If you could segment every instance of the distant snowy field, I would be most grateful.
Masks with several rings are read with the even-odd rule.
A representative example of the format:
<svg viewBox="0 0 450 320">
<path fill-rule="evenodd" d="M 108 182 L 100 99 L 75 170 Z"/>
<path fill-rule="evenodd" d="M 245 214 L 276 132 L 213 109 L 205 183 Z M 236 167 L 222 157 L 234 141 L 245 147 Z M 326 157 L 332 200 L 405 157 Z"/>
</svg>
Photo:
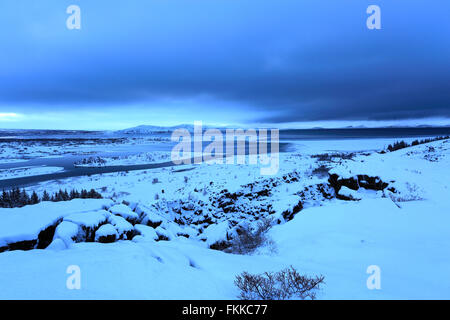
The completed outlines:
<svg viewBox="0 0 450 320">
<path fill-rule="evenodd" d="M 73 164 L 78 167 L 93 167 L 116 166 L 136 165 L 143 164 L 151 164 L 156 163 L 171 162 L 171 151 L 154 151 L 152 152 L 145 152 L 134 155 L 111 157 L 91 157 L 85 158 Z"/>
<path fill-rule="evenodd" d="M 79 199 L 59 203 L 44 202 L 33 206 L 0 209 L 0 248 L 13 248 L 24 243 L 39 246 L 41 232 L 56 227 L 46 249 L 3 251 L 0 255 L 0 299 L 236 299 L 239 293 L 233 282 L 236 275 L 244 271 L 255 273 L 278 270 L 291 265 L 307 275 L 325 275 L 325 284 L 318 295 L 318 299 L 450 299 L 450 204 L 448 197 L 450 186 L 450 143 L 447 139 L 383 154 L 376 153 L 397 139 L 362 139 L 357 140 L 302 141 L 292 142 L 288 153 L 280 153 L 280 170 L 275 177 L 260 176 L 259 166 L 203 164 L 84 176 L 45 182 L 26 189 L 39 193 L 75 188 L 96 189 L 106 199 Z M 257 224 L 258 218 L 268 215 L 274 218 L 274 226 L 268 231 L 274 246 L 261 248 L 251 255 L 242 255 L 214 250 L 209 247 L 235 235 L 239 226 Z M 66 289 L 67 268 L 75 264 L 81 269 L 81 290 Z M 367 267 L 377 264 L 381 271 L 381 290 L 367 289 Z M 327 171 L 337 176 L 340 184 L 336 192 L 329 184 Z M 110 236 L 121 240 L 111 243 L 85 242 L 90 236 L 94 242 Z M 382 182 L 389 185 L 379 191 L 370 186 Z M 298 214 L 292 209 L 300 202 L 303 208 Z"/>
<path fill-rule="evenodd" d="M 40 175 L 53 173 L 60 172 L 64 170 L 65 169 L 60 167 L 40 166 L 37 166 L 33 167 L 21 167 L 10 169 L 6 169 L 0 170 L 0 180 L 5 179 L 18 178 L 22 177 Z"/>
</svg>

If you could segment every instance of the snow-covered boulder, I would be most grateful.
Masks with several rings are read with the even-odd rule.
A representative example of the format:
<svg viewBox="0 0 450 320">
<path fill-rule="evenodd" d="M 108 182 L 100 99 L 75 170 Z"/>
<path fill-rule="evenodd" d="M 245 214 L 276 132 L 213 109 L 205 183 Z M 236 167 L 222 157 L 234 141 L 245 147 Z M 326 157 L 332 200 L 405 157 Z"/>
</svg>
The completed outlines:
<svg viewBox="0 0 450 320">
<path fill-rule="evenodd" d="M 114 214 L 122 217 L 131 223 L 134 224 L 139 220 L 139 215 L 131 209 L 131 208 L 124 204 L 117 204 L 108 209 L 110 210 L 109 211 Z"/>
<path fill-rule="evenodd" d="M 64 218 L 64 221 L 74 222 L 72 223 L 79 225 L 81 231 L 79 234 L 78 240 L 90 242 L 94 242 L 95 232 L 101 225 L 106 224 L 111 214 L 105 210 L 101 210 L 99 211 L 78 213 L 70 215 Z"/>
<path fill-rule="evenodd" d="M 108 222 L 114 226 L 119 236 L 119 239 L 131 240 L 136 233 L 135 229 L 131 223 L 130 223 L 122 217 L 112 214 L 108 217 Z"/>
<path fill-rule="evenodd" d="M 337 192 L 343 186 L 353 190 L 357 190 L 361 187 L 366 189 L 375 190 L 384 190 L 389 184 L 383 181 L 382 181 L 380 177 L 375 175 L 371 176 L 364 174 L 352 174 L 351 171 L 346 172 L 340 168 L 333 168 L 330 172 L 329 182 Z"/>
<path fill-rule="evenodd" d="M 54 242 L 57 238 L 61 240 L 65 243 L 66 247 L 70 247 L 71 244 L 75 241 L 76 241 L 79 235 L 79 225 L 69 221 L 62 221 L 56 228 L 54 238 Z"/>
<path fill-rule="evenodd" d="M 119 236 L 114 226 L 110 224 L 103 224 L 95 233 L 95 240 L 96 242 L 107 243 L 115 242 L 118 238 Z"/>
<path fill-rule="evenodd" d="M 101 224 L 106 222 L 110 215 L 109 211 L 101 210 L 100 211 L 86 212 L 78 213 L 70 215 L 64 218 L 64 221 L 69 221 L 81 226 L 89 227 L 94 228 L 100 225 Z"/>
<path fill-rule="evenodd" d="M 139 235 L 135 235 L 132 239 L 131 241 L 134 242 L 138 243 L 139 242 L 149 242 L 148 238 L 145 238 L 144 236 L 137 234 Z"/>
<path fill-rule="evenodd" d="M 135 227 L 136 231 L 140 234 L 137 239 L 135 236 L 133 239 L 133 240 L 138 239 L 140 239 L 140 237 L 144 237 L 144 241 L 153 241 L 158 240 L 159 237 L 155 230 L 151 227 L 144 225 L 140 224 L 136 224 Z"/>
<path fill-rule="evenodd" d="M 70 201 L 54 202 L 44 202 L 34 205 L 29 205 L 19 208 L 0 208 L 0 251 L 15 250 L 28 250 L 36 248 L 45 248 L 52 242 L 57 225 L 67 216 L 101 210 L 112 205 L 114 201 L 107 199 L 75 199 Z"/>
<path fill-rule="evenodd" d="M 142 220 L 141 224 L 143 224 L 156 228 L 161 225 L 162 221 L 161 217 L 156 214 L 157 213 L 150 212 L 146 212 Z"/>
<path fill-rule="evenodd" d="M 161 226 L 160 226 L 155 229 L 155 230 L 158 236 L 158 240 L 172 240 L 176 237 L 175 236 L 171 231 L 165 229 Z"/>
<path fill-rule="evenodd" d="M 228 221 L 224 221 L 217 224 L 213 224 L 207 227 L 202 234 L 202 235 L 201 239 L 205 241 L 208 246 L 214 246 L 214 244 L 216 244 L 227 241 L 227 233 L 229 229 L 229 223 Z"/>
<path fill-rule="evenodd" d="M 67 248 L 67 247 L 63 240 L 59 238 L 53 240 L 50 245 L 45 249 L 50 250 L 56 250 L 54 251 L 63 250 Z"/>
<path fill-rule="evenodd" d="M 339 191 L 337 195 L 338 198 L 344 200 L 360 200 L 362 199 L 361 194 L 357 191 L 347 188 L 349 187 L 343 186 L 342 186 Z"/>
<path fill-rule="evenodd" d="M 292 220 L 295 215 L 303 209 L 303 205 L 301 200 L 299 196 L 293 195 L 290 195 L 283 197 L 280 200 L 273 203 L 273 207 L 276 214 L 275 216 L 279 218 L 279 214 L 281 211 L 281 216 L 285 221 L 289 221 Z"/>
</svg>

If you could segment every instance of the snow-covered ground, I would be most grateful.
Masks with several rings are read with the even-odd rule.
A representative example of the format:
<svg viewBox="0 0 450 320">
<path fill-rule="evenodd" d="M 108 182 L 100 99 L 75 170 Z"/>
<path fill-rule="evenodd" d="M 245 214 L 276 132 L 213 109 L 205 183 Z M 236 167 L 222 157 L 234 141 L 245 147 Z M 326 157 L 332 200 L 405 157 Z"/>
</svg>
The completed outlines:
<svg viewBox="0 0 450 320">
<path fill-rule="evenodd" d="M 236 275 L 244 271 L 255 273 L 278 270 L 291 265 L 307 275 L 325 275 L 325 283 L 318 295 L 318 299 L 450 299 L 450 204 L 447 200 L 450 186 L 450 144 L 448 140 L 429 143 L 384 154 L 373 151 L 382 149 L 397 139 L 371 139 L 364 141 L 311 141 L 294 143 L 289 152 L 280 154 L 280 169 L 275 177 L 261 176 L 259 166 L 204 164 L 87 176 L 47 182 L 28 188 L 40 194 L 66 188 L 96 188 L 106 199 L 84 199 L 53 203 L 46 202 L 21 208 L 0 209 L 0 245 L 5 251 L 0 254 L 0 298 L 117 299 L 236 299 L 239 293 L 233 282 Z M 268 232 L 273 244 L 246 255 L 214 250 L 209 246 L 228 243 L 244 225 L 257 225 L 259 218 L 273 217 L 273 226 Z M 72 265 L 80 266 L 81 290 L 70 290 L 66 288 L 67 268 Z M 381 270 L 381 290 L 368 290 L 366 269 L 374 264 Z M 38 246 L 51 242 L 47 249 L 9 250 L 22 246 Z M 331 184 L 327 171 L 336 177 Z M 48 232 L 53 225 L 54 233 Z"/>
<path fill-rule="evenodd" d="M 53 173 L 60 172 L 64 170 L 65 169 L 61 167 L 41 166 L 35 166 L 33 167 L 23 167 L 7 169 L 0 170 L 0 180 L 7 179 L 18 178 L 23 177 L 40 175 Z"/>
<path fill-rule="evenodd" d="M 1 159 L 0 160 L 0 164 L 9 164 L 23 162 L 27 161 L 28 160 L 20 159 L 13 159 L 3 158 Z"/>
</svg>

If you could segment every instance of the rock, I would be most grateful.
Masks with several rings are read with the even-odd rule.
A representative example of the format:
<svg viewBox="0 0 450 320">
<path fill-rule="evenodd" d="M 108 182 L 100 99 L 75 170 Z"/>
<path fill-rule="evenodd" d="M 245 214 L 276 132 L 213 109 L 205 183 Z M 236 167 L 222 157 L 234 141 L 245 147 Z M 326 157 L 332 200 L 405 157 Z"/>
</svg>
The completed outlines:
<svg viewBox="0 0 450 320">
<path fill-rule="evenodd" d="M 352 190 L 357 190 L 361 187 L 366 189 L 380 191 L 385 189 L 389 184 L 384 182 L 378 177 L 370 177 L 366 175 L 357 175 L 353 177 L 347 178 L 342 178 L 335 174 L 331 174 L 328 181 L 329 181 L 330 185 L 334 188 L 337 195 L 339 194 L 339 190 L 344 186 Z"/>
<path fill-rule="evenodd" d="M 232 246 L 231 242 L 229 241 L 219 241 L 210 245 L 209 248 L 215 250 L 224 251 Z"/>
<path fill-rule="evenodd" d="M 162 219 L 155 213 L 151 212 L 147 212 L 144 216 L 141 223 L 142 224 L 149 226 L 153 228 L 156 228 L 162 224 Z"/>
<path fill-rule="evenodd" d="M 114 214 L 122 217 L 132 224 L 136 224 L 137 223 L 139 219 L 139 215 L 135 212 L 129 207 L 124 204 L 117 204 L 108 209 L 110 210 L 109 211 Z"/>
<path fill-rule="evenodd" d="M 131 240 L 137 233 L 134 228 L 133 225 L 123 218 L 123 217 L 112 214 L 111 215 L 108 219 L 108 222 L 114 226 L 118 234 L 119 238 L 119 239 L 126 240 Z"/>
<path fill-rule="evenodd" d="M 45 249 L 49 250 L 53 250 L 57 251 L 67 249 L 67 247 L 63 240 L 59 238 L 58 238 L 54 240 L 50 243 L 50 245 Z"/>
<path fill-rule="evenodd" d="M 26 241 L 21 241 L 13 243 L 9 243 L 8 246 L 8 250 L 30 250 L 35 249 L 38 241 L 36 240 L 24 240 Z"/>
<path fill-rule="evenodd" d="M 72 219 L 78 223 L 83 224 L 89 223 L 91 219 L 100 216 L 100 224 L 105 222 L 106 218 L 103 214 L 98 214 L 98 212 L 109 213 L 100 209 L 114 204 L 111 200 L 101 199 L 75 199 L 70 201 L 54 202 L 45 201 L 38 204 L 26 206 L 19 208 L 1 208 L 5 213 L 0 224 L 0 252 L 11 250 L 22 250 L 43 249 L 48 247 L 55 239 L 56 228 L 67 218 L 68 220 Z"/>
<path fill-rule="evenodd" d="M 55 231 L 54 240 L 59 239 L 63 241 L 67 247 L 71 247 L 70 246 L 74 241 L 78 241 L 83 240 L 84 237 L 80 234 L 80 230 L 79 225 L 69 221 L 63 221 L 57 226 Z"/>
<path fill-rule="evenodd" d="M 303 208 L 302 202 L 300 201 L 291 209 L 293 210 L 287 210 L 282 213 L 282 216 L 286 222 L 292 220 L 296 214 L 302 210 Z"/>
<path fill-rule="evenodd" d="M 345 200 L 357 201 L 362 199 L 361 195 L 358 194 L 358 191 L 355 191 L 348 188 L 344 186 L 343 185 L 340 189 L 338 194 L 336 195 L 338 199 Z"/>
<path fill-rule="evenodd" d="M 132 240 L 132 241 L 137 243 L 140 242 L 147 242 L 149 241 L 148 238 L 146 238 L 141 235 L 137 235 L 133 237 Z"/>
<path fill-rule="evenodd" d="M 70 215 L 64 218 L 64 221 L 72 222 L 78 225 L 81 229 L 77 237 L 77 241 L 81 241 L 92 242 L 95 240 L 95 233 L 98 228 L 103 225 L 107 223 L 108 219 L 111 214 L 103 209 L 99 211 L 78 213 Z"/>
<path fill-rule="evenodd" d="M 108 243 L 115 242 L 119 237 L 119 236 L 114 226 L 110 224 L 103 224 L 95 233 L 95 241 L 97 242 L 104 243 Z"/>
<path fill-rule="evenodd" d="M 39 249 L 43 249 L 49 246 L 53 239 L 54 238 L 55 230 L 57 226 L 62 220 L 62 218 L 55 223 L 54 224 L 49 226 L 40 232 L 38 236 L 38 242 L 36 248 Z"/>
<path fill-rule="evenodd" d="M 173 236 L 172 233 L 165 229 L 160 226 L 155 229 L 155 230 L 158 236 L 158 239 L 156 240 L 161 241 L 161 240 L 165 241 L 171 240 L 174 238 L 174 234 Z"/>
<path fill-rule="evenodd" d="M 136 224 L 135 227 L 135 228 L 139 235 L 143 237 L 146 241 L 153 241 L 158 240 L 159 237 L 156 231 L 151 227 L 144 225 L 140 224 Z M 133 238 L 133 239 L 134 240 L 136 237 Z"/>
<path fill-rule="evenodd" d="M 224 221 L 217 224 L 213 224 L 207 227 L 202 234 L 202 235 L 201 239 L 205 239 L 206 243 L 210 246 L 216 244 L 218 244 L 227 240 L 228 234 L 227 234 L 229 229 L 230 229 L 229 223 L 228 221 Z"/>
</svg>

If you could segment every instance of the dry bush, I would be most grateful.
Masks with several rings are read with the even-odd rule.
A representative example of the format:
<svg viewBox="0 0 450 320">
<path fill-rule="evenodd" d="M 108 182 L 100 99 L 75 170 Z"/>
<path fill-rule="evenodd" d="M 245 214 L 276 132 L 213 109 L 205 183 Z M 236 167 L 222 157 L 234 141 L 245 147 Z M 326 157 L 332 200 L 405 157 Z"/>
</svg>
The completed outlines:
<svg viewBox="0 0 450 320">
<path fill-rule="evenodd" d="M 267 235 L 267 233 L 270 228 L 272 224 L 273 220 L 269 218 L 261 218 L 255 229 L 250 226 L 246 226 L 241 228 L 237 231 L 238 235 L 232 240 L 230 248 L 227 250 L 234 253 L 243 254 L 248 254 L 254 252 L 258 248 L 264 245 L 274 246 L 273 242 Z"/>
<path fill-rule="evenodd" d="M 299 274 L 295 268 L 291 266 L 276 273 L 270 272 L 254 275 L 244 272 L 236 277 L 235 284 L 241 291 L 239 298 L 243 300 L 266 300 L 309 299 L 314 300 L 316 297 L 316 292 L 320 289 L 320 285 L 324 283 L 324 276 L 317 276 L 313 278 L 302 275 Z"/>
<path fill-rule="evenodd" d="M 330 168 L 324 165 L 321 165 L 315 168 L 311 171 L 311 174 L 320 178 L 324 177 L 328 177 Z"/>
<path fill-rule="evenodd" d="M 421 196 L 421 191 L 418 186 L 412 183 L 406 182 L 405 186 L 406 186 L 405 190 L 401 191 L 403 192 L 398 191 L 395 193 L 390 193 L 388 194 L 392 201 L 395 203 L 414 201 L 420 201 L 425 199 Z"/>
</svg>

